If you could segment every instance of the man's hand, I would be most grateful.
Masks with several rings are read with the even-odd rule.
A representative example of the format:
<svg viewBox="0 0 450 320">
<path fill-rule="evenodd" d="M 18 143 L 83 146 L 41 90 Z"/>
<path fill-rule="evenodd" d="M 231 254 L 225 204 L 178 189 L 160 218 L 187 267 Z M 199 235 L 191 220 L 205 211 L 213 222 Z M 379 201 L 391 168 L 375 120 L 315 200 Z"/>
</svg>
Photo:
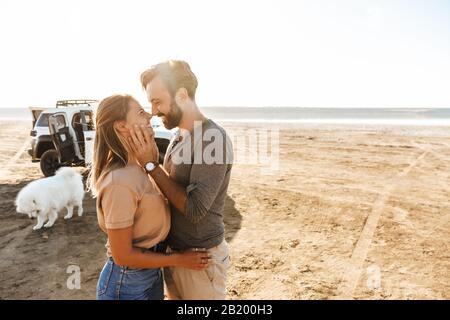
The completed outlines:
<svg viewBox="0 0 450 320">
<path fill-rule="evenodd" d="M 154 132 L 151 126 L 135 125 L 130 131 L 131 136 L 129 139 L 129 143 L 132 150 L 133 154 L 141 166 L 145 166 L 148 162 L 157 163 L 159 159 L 159 152 L 156 143 L 154 139 Z"/>
</svg>

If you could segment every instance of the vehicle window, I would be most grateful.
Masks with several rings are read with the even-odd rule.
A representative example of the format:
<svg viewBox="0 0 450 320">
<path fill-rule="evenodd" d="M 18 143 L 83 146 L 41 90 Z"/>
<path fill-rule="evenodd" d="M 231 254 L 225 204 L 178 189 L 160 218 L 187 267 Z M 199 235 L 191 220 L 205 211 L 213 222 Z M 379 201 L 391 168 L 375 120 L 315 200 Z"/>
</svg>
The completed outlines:
<svg viewBox="0 0 450 320">
<path fill-rule="evenodd" d="M 77 114 L 74 114 L 72 122 L 72 126 L 74 127 L 79 126 L 81 127 L 81 118 L 80 113 L 75 113 Z"/>
<path fill-rule="evenodd" d="M 163 123 L 160 117 L 152 117 L 150 121 L 151 121 L 151 124 L 153 128 L 157 128 L 158 127 L 163 126 Z"/>
<path fill-rule="evenodd" d="M 49 127 L 48 118 L 50 114 L 46 113 L 41 113 L 41 114 L 36 124 L 36 126 L 41 127 Z"/>
<path fill-rule="evenodd" d="M 82 111 L 83 115 L 84 113 L 84 118 L 86 122 L 88 132 L 94 130 L 94 125 L 93 116 L 91 111 Z M 82 124 L 81 114 L 80 113 L 76 113 L 78 114 L 74 115 L 74 123 L 77 122 L 77 123 Z"/>
<path fill-rule="evenodd" d="M 88 129 L 89 130 L 91 131 L 94 130 L 94 122 L 92 112 L 86 112 L 85 115 L 86 120 Z"/>
<path fill-rule="evenodd" d="M 57 115 L 56 118 L 57 128 L 58 130 L 62 128 L 66 127 L 65 117 L 62 115 Z"/>
</svg>

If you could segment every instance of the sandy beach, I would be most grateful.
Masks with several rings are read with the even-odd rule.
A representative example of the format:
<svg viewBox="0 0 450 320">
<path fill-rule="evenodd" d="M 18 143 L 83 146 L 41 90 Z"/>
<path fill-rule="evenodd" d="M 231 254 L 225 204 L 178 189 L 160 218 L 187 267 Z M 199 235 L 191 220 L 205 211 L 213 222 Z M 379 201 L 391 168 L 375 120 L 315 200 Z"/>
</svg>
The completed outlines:
<svg viewBox="0 0 450 320">
<path fill-rule="evenodd" d="M 282 124 L 279 134 L 279 170 L 268 172 L 261 170 L 265 164 L 238 163 L 234 166 L 225 210 L 226 238 L 230 244 L 232 265 L 229 270 L 228 299 L 450 299 L 450 128 L 426 127 Z M 53 227 L 47 230 L 33 231 L 34 220 L 15 213 L 14 200 L 19 190 L 29 182 L 42 177 L 38 163 L 32 163 L 26 151 L 31 123 L 25 122 L 3 122 L 0 128 L 0 299 L 94 299 L 97 280 L 105 259 L 105 236 L 98 228 L 94 200 L 87 195 L 84 204 L 85 215 L 65 222 L 61 215 Z M 222 123 L 228 131 L 237 136 L 245 136 L 250 129 L 277 128 L 275 124 L 244 124 Z M 81 267 L 81 289 L 69 290 L 66 285 L 69 265 Z"/>
</svg>

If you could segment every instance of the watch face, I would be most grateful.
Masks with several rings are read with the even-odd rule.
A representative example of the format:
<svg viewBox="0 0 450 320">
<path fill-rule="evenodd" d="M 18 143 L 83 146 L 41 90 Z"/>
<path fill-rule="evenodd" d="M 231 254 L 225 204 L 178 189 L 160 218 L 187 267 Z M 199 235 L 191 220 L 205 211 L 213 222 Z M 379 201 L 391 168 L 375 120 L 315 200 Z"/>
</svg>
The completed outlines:
<svg viewBox="0 0 450 320">
<path fill-rule="evenodd" d="M 145 166 L 147 171 L 152 171 L 154 169 L 155 165 L 152 163 L 150 162 L 145 165 L 147 166 Z"/>
</svg>

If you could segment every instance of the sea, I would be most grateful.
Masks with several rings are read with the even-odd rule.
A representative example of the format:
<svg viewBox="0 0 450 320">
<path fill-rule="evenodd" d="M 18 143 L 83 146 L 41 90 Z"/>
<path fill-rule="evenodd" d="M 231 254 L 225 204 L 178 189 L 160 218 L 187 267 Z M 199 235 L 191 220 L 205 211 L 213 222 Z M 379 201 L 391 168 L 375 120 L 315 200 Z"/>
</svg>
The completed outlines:
<svg viewBox="0 0 450 320">
<path fill-rule="evenodd" d="M 368 124 L 401 125 L 442 126 L 450 126 L 450 108 L 341 108 L 291 107 L 201 107 L 202 112 L 208 117 L 219 122 L 256 123 L 319 123 L 342 124 Z M 31 121 L 31 114 L 29 110 L 25 108 L 0 108 L 0 120 Z"/>
</svg>

